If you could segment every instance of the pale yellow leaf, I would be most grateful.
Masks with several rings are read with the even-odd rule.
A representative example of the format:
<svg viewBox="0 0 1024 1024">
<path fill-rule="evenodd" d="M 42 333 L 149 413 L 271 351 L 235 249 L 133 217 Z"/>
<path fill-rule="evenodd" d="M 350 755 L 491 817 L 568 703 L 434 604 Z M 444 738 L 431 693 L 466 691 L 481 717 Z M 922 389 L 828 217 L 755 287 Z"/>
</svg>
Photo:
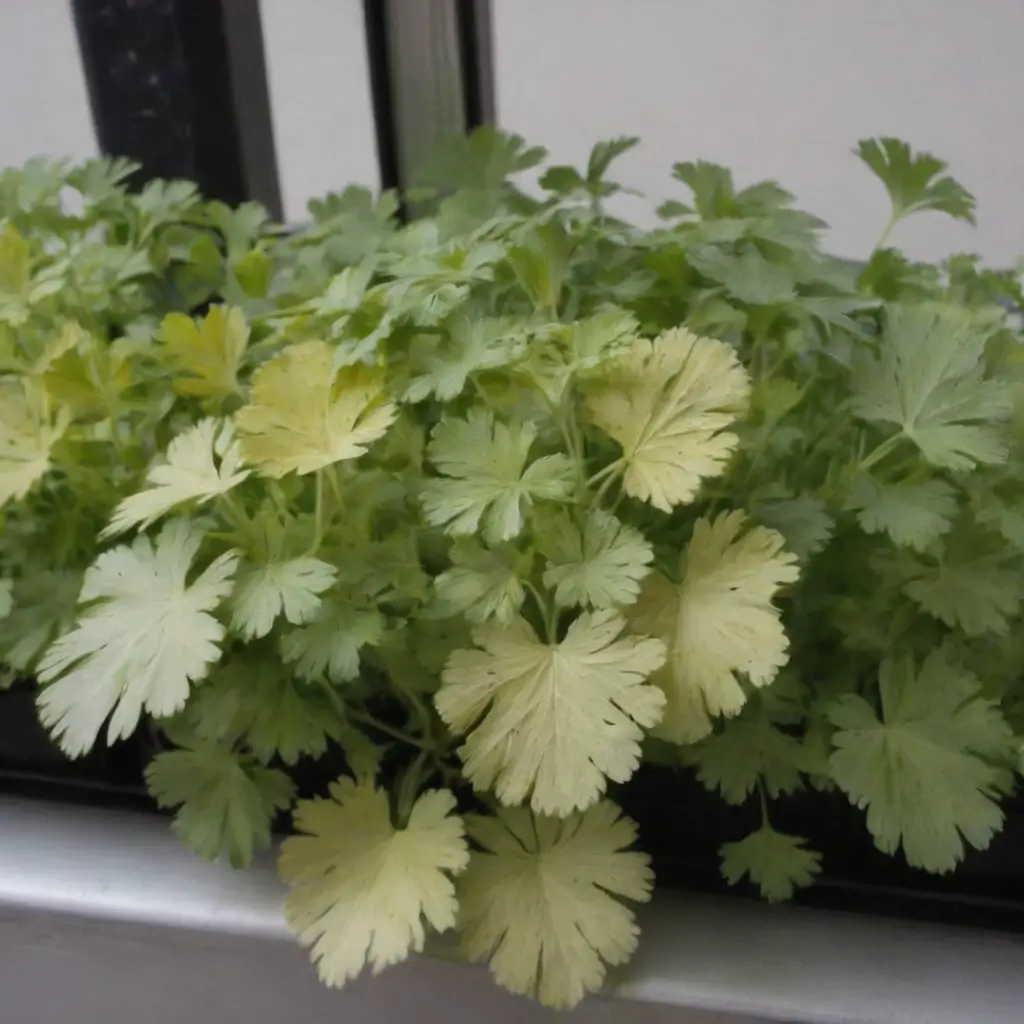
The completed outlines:
<svg viewBox="0 0 1024 1024">
<path fill-rule="evenodd" d="M 358 783 L 344 777 L 330 786 L 331 799 L 302 800 L 294 811 L 294 824 L 300 834 L 285 840 L 278 864 L 280 876 L 293 888 L 285 905 L 286 920 L 302 945 L 309 947 L 324 983 L 339 987 L 369 966 L 375 974 L 423 949 L 428 926 L 439 933 L 455 925 L 457 904 L 452 876 L 464 871 L 469 858 L 462 819 L 454 815 L 455 797 L 447 790 L 431 790 L 419 796 L 404 827 L 396 828 L 391 819 L 388 794 L 368 779 Z"/>
<path fill-rule="evenodd" d="M 605 383 L 590 390 L 587 405 L 594 423 L 620 444 L 622 449 L 623 485 L 626 493 L 666 511 L 695 497 L 703 479 L 720 475 L 739 440 L 735 434 L 723 431 L 746 409 L 751 384 L 732 347 L 721 341 L 700 337 L 684 328 L 674 328 L 652 340 L 638 339 L 610 373 Z"/>
<path fill-rule="evenodd" d="M 19 379 L 7 378 L 0 380 L 0 506 L 12 499 L 21 500 L 49 470 L 51 451 L 54 445 L 63 435 L 69 425 L 70 417 L 64 408 L 52 409 L 40 384 L 28 378 Z"/>
<path fill-rule="evenodd" d="M 681 561 L 681 584 L 673 584 L 658 572 L 645 581 L 639 602 L 630 611 L 632 622 L 639 631 L 662 638 L 668 649 L 667 665 L 653 678 L 664 690 L 668 701 L 659 734 L 677 743 L 694 742 L 711 731 L 711 715 L 737 715 L 746 699 L 738 677 L 742 675 L 756 688 L 769 684 L 788 659 L 788 641 L 773 599 L 780 587 L 797 579 L 796 557 L 783 549 L 783 537 L 773 530 L 757 526 L 744 533 L 745 515 L 734 511 L 711 519 L 699 519 Z"/>
<path fill-rule="evenodd" d="M 469 867 L 458 883 L 463 950 L 474 961 L 488 960 L 494 979 L 512 992 L 532 996 L 551 1007 L 570 1008 L 602 987 L 607 967 L 626 963 L 636 948 L 639 931 L 632 910 L 621 900 L 646 901 L 650 897 L 653 877 L 646 854 L 629 849 L 637 839 L 635 825 L 607 800 L 567 819 L 535 818 L 525 809 L 502 810 L 497 818 L 472 817 L 468 821 L 470 835 L 483 851 L 473 853 Z"/>
<path fill-rule="evenodd" d="M 354 459 L 365 453 L 369 444 L 383 436 L 397 415 L 396 406 L 385 398 L 382 372 L 361 365 L 333 370 L 334 350 L 324 342 L 312 341 L 292 346 L 260 368 L 254 376 L 250 404 L 238 411 L 234 420 L 242 437 L 242 450 L 246 460 L 259 467 L 266 476 L 281 477 L 291 472 L 310 473 L 341 460 Z"/>
<path fill-rule="evenodd" d="M 507 625 L 487 624 L 473 631 L 476 648 L 456 650 L 449 658 L 442 674 L 443 684 L 435 699 L 439 713 L 455 734 L 468 736 L 461 750 L 467 776 L 479 790 L 494 787 L 499 800 L 510 807 L 529 798 L 537 813 L 565 815 L 598 801 L 608 781 L 625 782 L 638 767 L 644 730 L 660 721 L 665 696 L 646 679 L 665 662 L 665 646 L 656 639 L 621 636 L 626 621 L 612 610 L 581 614 L 558 644 L 542 641 L 520 616 Z"/>
</svg>

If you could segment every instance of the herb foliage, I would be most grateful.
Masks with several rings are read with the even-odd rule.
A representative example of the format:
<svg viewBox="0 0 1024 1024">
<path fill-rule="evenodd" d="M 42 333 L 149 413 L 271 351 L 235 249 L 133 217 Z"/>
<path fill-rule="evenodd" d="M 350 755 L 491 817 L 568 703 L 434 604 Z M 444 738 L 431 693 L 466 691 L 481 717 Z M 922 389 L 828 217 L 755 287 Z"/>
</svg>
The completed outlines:
<svg viewBox="0 0 1024 1024">
<path fill-rule="evenodd" d="M 627 961 L 638 939 L 630 904 L 649 898 L 652 873 L 614 796 L 647 757 L 689 766 L 728 803 L 761 802 L 762 826 L 721 850 L 724 876 L 750 879 L 773 901 L 815 881 L 822 859 L 804 838 L 773 829 L 772 802 L 804 787 L 839 791 L 861 809 L 878 848 L 940 873 L 998 832 L 1024 741 L 1020 612 L 1024 550 L 1024 348 L 1002 302 L 1023 304 L 1019 277 L 960 254 L 937 266 L 916 265 L 886 243 L 901 219 L 928 210 L 973 222 L 974 200 L 937 159 L 892 139 L 864 140 L 857 151 L 892 200 L 878 248 L 862 268 L 823 252 L 820 222 L 771 181 L 739 188 L 726 168 L 700 161 L 674 165 L 680 197 L 660 207 L 661 226 L 641 232 L 611 215 L 614 161 L 638 140 L 602 142 L 583 169 L 548 166 L 537 198 L 512 182 L 546 157 L 517 137 L 481 130 L 439 157 L 418 196 L 432 212 L 403 226 L 396 197 L 352 188 L 310 204 L 311 223 L 285 234 L 254 203 L 232 210 L 175 181 L 128 192 L 126 162 L 34 163 L 0 174 L 0 655 L 9 675 L 38 679 L 40 718 L 71 757 L 150 725 L 162 739 L 147 782 L 188 845 L 241 866 L 269 842 L 275 815 L 290 809 L 295 828 L 280 857 L 289 921 L 330 985 L 401 960 L 450 927 L 505 987 L 566 1007 L 601 987 L 607 966 Z M 349 768 L 320 798 L 296 801 L 290 767 L 340 748 Z"/>
</svg>

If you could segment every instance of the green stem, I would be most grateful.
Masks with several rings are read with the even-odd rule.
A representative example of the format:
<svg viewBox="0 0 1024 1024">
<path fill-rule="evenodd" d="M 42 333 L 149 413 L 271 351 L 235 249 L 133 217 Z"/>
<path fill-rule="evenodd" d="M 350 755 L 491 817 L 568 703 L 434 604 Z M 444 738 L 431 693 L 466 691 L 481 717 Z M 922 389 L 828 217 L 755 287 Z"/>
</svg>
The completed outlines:
<svg viewBox="0 0 1024 1024">
<path fill-rule="evenodd" d="M 557 639 L 557 609 L 553 601 L 549 604 L 534 585 L 530 581 L 525 581 L 525 587 L 535 601 L 544 626 L 547 639 L 550 644 L 554 644 Z"/>
<path fill-rule="evenodd" d="M 343 508 L 344 504 L 343 493 L 340 480 L 338 476 L 336 463 L 332 463 L 327 467 L 328 479 L 331 488 L 332 494 L 339 509 Z"/>
<path fill-rule="evenodd" d="M 349 714 L 333 686 L 327 680 L 321 680 L 321 687 L 339 718 L 342 723 L 348 720 Z"/>
<path fill-rule="evenodd" d="M 572 402 L 563 399 L 562 407 L 559 414 L 560 425 L 562 434 L 576 469 L 578 485 L 581 490 L 588 490 L 588 483 L 585 479 L 585 467 L 584 444 L 576 418 L 573 414 Z"/>
<path fill-rule="evenodd" d="M 621 460 L 610 464 L 599 471 L 592 476 L 585 482 L 588 489 L 592 488 L 596 484 L 611 474 L 615 473 L 621 466 Z"/>
<path fill-rule="evenodd" d="M 419 739 L 404 731 L 379 720 L 367 712 L 362 712 L 355 709 L 349 709 L 347 713 L 349 719 L 361 723 L 387 735 L 400 742 L 417 748 L 431 754 L 435 751 L 433 747 L 429 742 Z"/>
<path fill-rule="evenodd" d="M 577 461 L 581 475 L 584 463 L 584 453 L 582 437 L 579 431 L 578 424 L 570 409 L 564 416 L 565 424 L 564 434 L 572 457 Z"/>
<path fill-rule="evenodd" d="M 881 235 L 873 248 L 872 253 L 876 252 L 883 248 L 889 237 L 901 218 L 898 213 L 894 211 Z"/>
<path fill-rule="evenodd" d="M 229 493 L 223 493 L 217 496 L 217 501 L 220 505 L 228 522 L 247 542 L 252 544 L 259 550 L 261 540 L 252 521 L 241 507 Z"/>
<path fill-rule="evenodd" d="M 884 441 L 857 464 L 857 470 L 861 472 L 865 472 L 883 459 L 895 449 L 903 438 L 903 434 L 896 434 Z"/>
<path fill-rule="evenodd" d="M 421 751 L 413 763 L 407 770 L 400 784 L 396 802 L 396 809 L 399 822 L 403 825 L 407 824 L 413 808 L 425 778 L 425 768 L 429 759 L 429 754 L 425 751 Z"/>
<path fill-rule="evenodd" d="M 610 487 L 614 485 L 618 477 L 617 472 L 606 477 L 606 478 L 592 500 L 591 507 L 600 507 Z M 623 469 L 621 460 L 613 465 L 616 470 Z"/>
<path fill-rule="evenodd" d="M 434 719 L 427 704 L 423 700 L 412 688 L 398 684 L 392 677 L 391 682 L 397 693 L 406 701 L 417 720 L 423 735 L 432 741 Z"/>
<path fill-rule="evenodd" d="M 311 556 L 319 550 L 323 539 L 324 527 L 324 473 L 323 469 L 316 470 L 315 492 L 314 537 L 309 552 Z"/>
<path fill-rule="evenodd" d="M 759 796 L 762 818 L 762 826 L 770 829 L 771 825 L 768 808 L 768 799 L 764 784 L 762 777 L 758 776 L 757 783 L 757 788 Z"/>
<path fill-rule="evenodd" d="M 469 378 L 473 385 L 475 391 L 478 397 L 488 409 L 493 409 L 493 404 L 482 385 L 475 375 L 471 374 Z"/>
</svg>

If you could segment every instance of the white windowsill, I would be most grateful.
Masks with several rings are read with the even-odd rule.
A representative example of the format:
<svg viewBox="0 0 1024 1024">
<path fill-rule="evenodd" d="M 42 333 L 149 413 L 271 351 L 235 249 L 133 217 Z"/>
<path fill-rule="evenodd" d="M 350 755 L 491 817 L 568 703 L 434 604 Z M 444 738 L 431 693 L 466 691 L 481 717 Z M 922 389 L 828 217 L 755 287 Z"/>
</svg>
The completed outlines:
<svg viewBox="0 0 1024 1024">
<path fill-rule="evenodd" d="M 461 1024 L 462 1019 L 514 1024 L 567 1019 L 496 991 L 483 969 L 422 957 L 377 979 L 363 978 L 339 994 L 322 988 L 285 929 L 280 910 L 282 890 L 268 857 L 246 873 L 211 867 L 181 847 L 164 821 L 146 816 L 6 799 L 0 801 L 0 1006 L 3 1019 L 22 1024 L 46 1024 L 72 1012 L 78 1024 L 133 1024 L 141 1018 L 152 1024 L 192 1019 L 253 1024 L 314 1024 L 330 1013 L 341 1022 L 392 1024 L 410 1016 L 418 1024 Z M 727 1024 L 778 1021 L 836 1024 L 1019 1024 L 1024 1018 L 1024 937 L 750 903 L 665 894 L 642 913 L 643 938 L 637 957 L 610 990 L 611 1000 L 594 1000 L 568 1019 L 591 1022 Z"/>
</svg>

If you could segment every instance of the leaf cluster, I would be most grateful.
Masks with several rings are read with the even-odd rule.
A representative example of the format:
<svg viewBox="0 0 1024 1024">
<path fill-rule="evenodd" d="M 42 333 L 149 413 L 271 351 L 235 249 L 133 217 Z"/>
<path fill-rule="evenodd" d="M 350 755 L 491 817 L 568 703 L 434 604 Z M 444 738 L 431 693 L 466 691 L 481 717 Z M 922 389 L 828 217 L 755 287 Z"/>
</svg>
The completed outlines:
<svg viewBox="0 0 1024 1024">
<path fill-rule="evenodd" d="M 998 832 L 1024 747 L 1020 630 L 1024 548 L 1024 350 L 1006 305 L 1022 302 L 1019 277 L 961 254 L 936 267 L 915 265 L 886 243 L 902 218 L 927 210 L 972 221 L 975 201 L 937 159 L 893 139 L 864 140 L 857 151 L 892 200 L 879 245 L 863 267 L 827 255 L 822 224 L 771 181 L 739 188 L 726 168 L 700 161 L 674 165 L 681 198 L 663 204 L 658 227 L 642 231 L 615 217 L 613 165 L 637 140 L 602 142 L 583 168 L 548 166 L 531 194 L 514 181 L 547 157 L 517 137 L 481 129 L 425 167 L 412 222 L 399 220 L 399 197 L 352 188 L 310 204 L 310 222 L 286 233 L 252 203 L 233 211 L 177 181 L 130 190 L 125 162 L 35 163 L 0 174 L 0 662 L 39 683 L 39 717 L 70 757 L 149 727 L 161 742 L 146 779 L 185 841 L 205 856 L 243 865 L 268 844 L 277 815 L 290 811 L 296 829 L 280 856 L 291 925 L 331 985 L 404 959 L 433 933 L 458 927 L 467 956 L 487 961 L 500 984 L 571 1007 L 632 953 L 638 934 L 630 904 L 649 898 L 653 876 L 614 798 L 647 756 L 670 760 L 730 803 L 759 802 L 761 827 L 722 844 L 722 875 L 751 881 L 772 901 L 812 883 L 823 863 L 806 838 L 773 828 L 773 804 L 804 787 L 833 792 L 860 808 L 879 849 L 944 873 Z M 291 771 L 300 761 L 342 754 L 348 769 L 320 798 L 298 801 Z"/>
</svg>

